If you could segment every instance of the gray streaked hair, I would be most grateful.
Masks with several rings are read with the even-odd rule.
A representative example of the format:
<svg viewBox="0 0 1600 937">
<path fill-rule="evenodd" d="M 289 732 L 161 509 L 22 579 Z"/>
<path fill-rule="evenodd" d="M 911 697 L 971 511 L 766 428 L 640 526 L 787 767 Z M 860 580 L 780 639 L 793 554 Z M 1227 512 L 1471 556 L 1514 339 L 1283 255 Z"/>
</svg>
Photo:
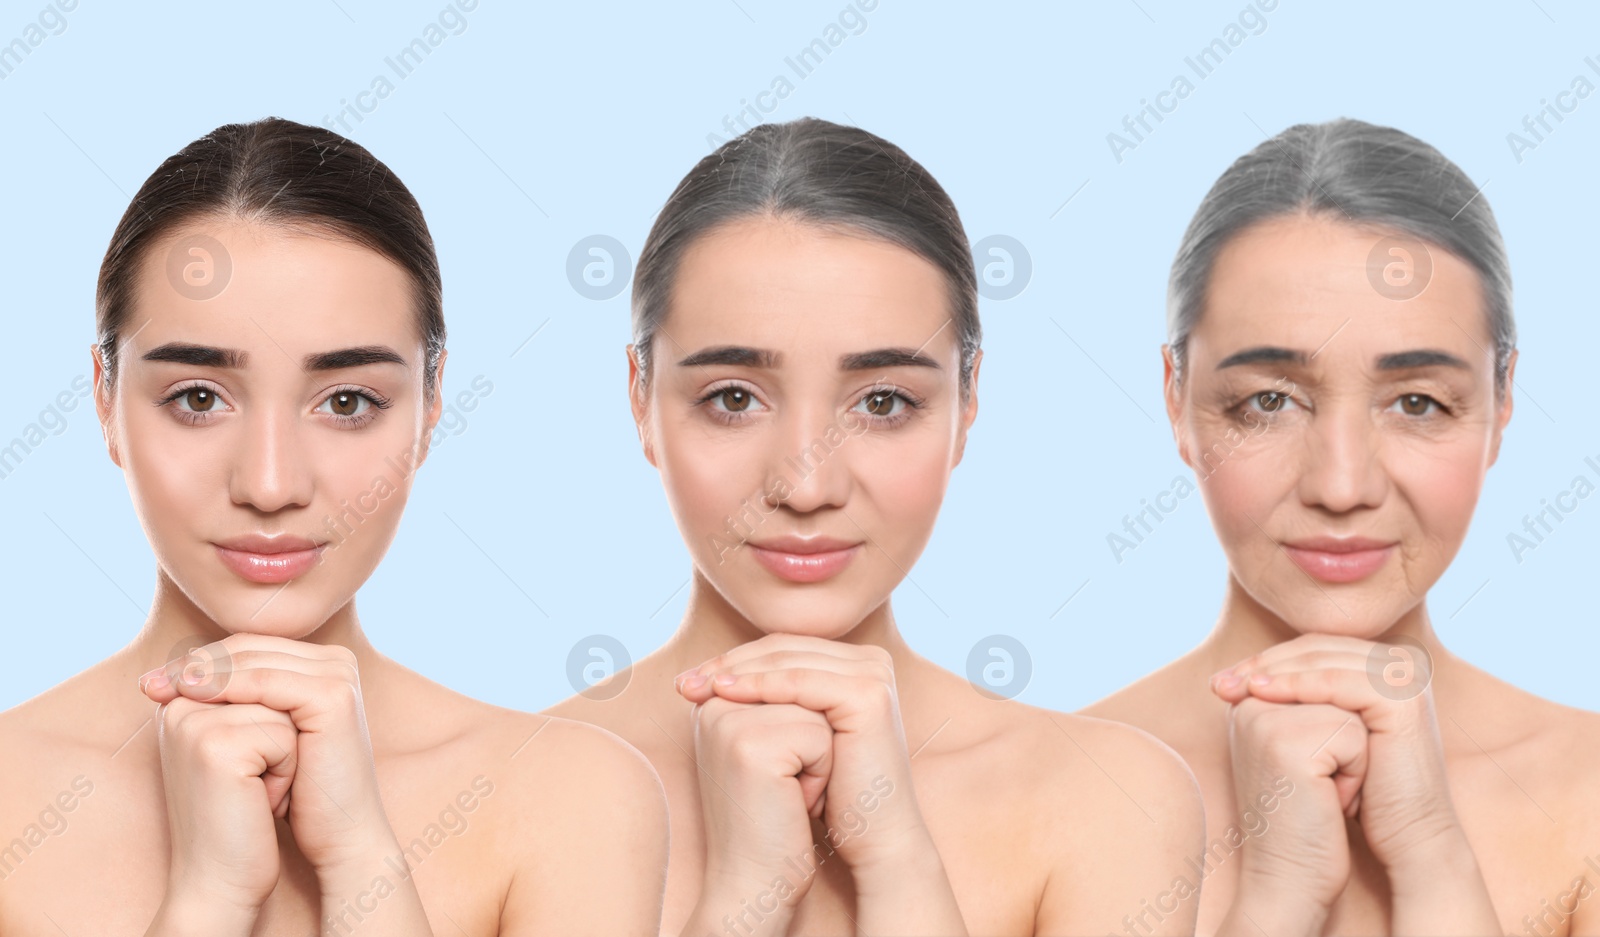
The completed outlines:
<svg viewBox="0 0 1600 937">
<path fill-rule="evenodd" d="M 759 125 L 718 147 L 689 171 L 663 206 L 642 248 L 634 275 L 632 297 L 633 339 L 642 377 L 648 378 L 653 341 L 668 311 L 676 271 L 684 253 L 698 238 L 726 224 L 748 217 L 788 218 L 826 228 L 835 228 L 882 239 L 911 251 L 937 267 L 948 283 L 951 315 L 960 347 L 959 385 L 964 397 L 969 389 L 973 365 L 981 342 L 974 258 L 954 203 L 932 175 L 899 147 L 865 130 L 810 117 L 787 122 Z"/>
<path fill-rule="evenodd" d="M 1496 389 L 1502 391 L 1516 340 L 1509 261 L 1493 212 L 1478 188 L 1460 168 L 1431 145 L 1397 129 L 1346 118 L 1322 123 L 1293 125 L 1238 159 L 1219 177 L 1200 204 L 1183 237 L 1172 266 L 1168 290 L 1168 335 L 1175 365 L 1180 375 L 1188 337 L 1202 315 L 1211 272 L 1221 248 L 1245 229 L 1273 218 L 1295 214 L 1327 214 L 1359 226 L 1390 230 L 1444 250 L 1466 262 L 1480 277 L 1488 328 L 1494 343 Z"/>
</svg>

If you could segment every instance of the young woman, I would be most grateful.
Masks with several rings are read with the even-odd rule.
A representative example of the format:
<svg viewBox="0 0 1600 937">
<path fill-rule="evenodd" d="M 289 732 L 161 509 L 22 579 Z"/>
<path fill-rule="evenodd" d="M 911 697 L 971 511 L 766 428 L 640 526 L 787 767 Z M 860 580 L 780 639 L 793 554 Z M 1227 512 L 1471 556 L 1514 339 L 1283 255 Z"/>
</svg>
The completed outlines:
<svg viewBox="0 0 1600 937">
<path fill-rule="evenodd" d="M 1180 454 L 1194 469 L 1230 568 L 1223 606 L 1212 634 L 1186 656 L 1086 710 L 1146 729 L 1179 750 L 1198 776 L 1206 802 L 1208 851 L 1190 866 L 1205 876 L 1199 931 L 1204 934 L 1600 934 L 1600 899 L 1591 898 L 1600 845 L 1600 810 L 1593 797 L 1600 717 L 1535 698 L 1452 656 L 1435 634 L 1426 597 L 1461 545 L 1511 412 L 1515 359 L 1509 266 L 1493 214 L 1477 186 L 1437 150 L 1397 130 L 1342 120 L 1292 127 L 1233 163 L 1205 197 L 1181 244 L 1170 280 L 1165 399 Z"/>
<path fill-rule="evenodd" d="M 703 159 L 679 185 L 652 228 L 635 272 L 629 393 L 645 457 L 657 468 L 694 565 L 687 613 L 671 640 L 631 668 L 623 693 L 572 697 L 554 712 L 599 724 L 635 744 L 661 773 L 671 808 L 672 848 L 663 934 L 1105 934 L 1142 915 L 1154 933 L 1189 933 L 1197 905 L 1192 893 L 1175 894 L 1168 869 L 1199 848 L 1202 823 L 1194 780 L 1170 750 L 1129 727 L 999 700 L 915 654 L 899 631 L 889 598 L 925 546 L 978 407 L 979 333 L 973 258 L 954 205 L 929 173 L 892 143 L 858 129 L 810 119 L 755 128 Z"/>
<path fill-rule="evenodd" d="M 9 935 L 655 934 L 667 845 L 664 797 L 649 765 L 619 740 L 590 726 L 498 709 L 452 693 L 379 654 L 364 634 L 352 598 L 388 549 L 440 412 L 445 338 L 438 262 L 420 209 L 400 180 L 366 150 L 330 131 L 276 119 L 221 127 L 172 156 L 145 182 L 115 231 L 100 274 L 94 388 L 107 451 L 123 473 L 158 562 L 156 594 L 145 627 L 123 651 L 0 717 L 0 835 L 0 932 Z"/>
</svg>

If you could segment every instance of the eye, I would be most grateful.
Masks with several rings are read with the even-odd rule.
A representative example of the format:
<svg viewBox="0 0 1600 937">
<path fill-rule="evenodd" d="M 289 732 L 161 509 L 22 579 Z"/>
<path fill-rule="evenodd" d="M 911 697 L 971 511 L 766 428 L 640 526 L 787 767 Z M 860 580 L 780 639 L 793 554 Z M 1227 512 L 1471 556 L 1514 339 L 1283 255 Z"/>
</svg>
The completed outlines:
<svg viewBox="0 0 1600 937">
<path fill-rule="evenodd" d="M 1427 416 L 1436 411 L 1444 409 L 1433 397 L 1424 394 L 1414 393 L 1400 396 L 1392 406 L 1408 416 Z"/>
<path fill-rule="evenodd" d="M 748 386 L 730 384 L 712 389 L 694 402 L 696 406 L 708 405 L 708 412 L 716 419 L 725 421 L 742 419 L 744 415 L 756 413 L 765 408 Z"/>
<path fill-rule="evenodd" d="M 728 387 L 717 392 L 712 399 L 716 402 L 721 404 L 721 408 L 729 412 L 746 412 L 753 401 L 753 394 L 741 387 Z"/>
<path fill-rule="evenodd" d="M 887 418 L 900 415 L 911 404 L 904 396 L 892 390 L 876 390 L 862 397 L 854 409 L 876 417 Z"/>
<path fill-rule="evenodd" d="M 389 401 L 369 392 L 357 390 L 353 388 L 338 388 L 329 394 L 316 409 L 334 417 L 339 423 L 363 424 L 376 416 L 373 409 L 386 409 L 389 405 Z"/>
<path fill-rule="evenodd" d="M 1282 412 L 1295 403 L 1290 396 L 1279 391 L 1262 391 L 1254 394 L 1244 402 L 1247 406 L 1259 412 L 1268 414 Z"/>
<path fill-rule="evenodd" d="M 193 412 L 202 413 L 212 411 L 219 402 L 216 394 L 208 388 L 195 386 L 184 390 L 175 399 L 181 404 L 180 408 Z"/>
</svg>

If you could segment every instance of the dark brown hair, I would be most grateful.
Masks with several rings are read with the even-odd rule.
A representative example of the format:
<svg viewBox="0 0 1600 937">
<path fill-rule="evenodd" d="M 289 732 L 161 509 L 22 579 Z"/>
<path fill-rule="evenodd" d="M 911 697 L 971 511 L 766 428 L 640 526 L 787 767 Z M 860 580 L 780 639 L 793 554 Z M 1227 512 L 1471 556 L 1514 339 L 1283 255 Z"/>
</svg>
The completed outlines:
<svg viewBox="0 0 1600 937">
<path fill-rule="evenodd" d="M 167 158 L 144 182 L 115 229 L 100 270 L 96 299 L 98 344 L 108 384 L 113 381 L 118 342 L 132 312 L 136 275 L 151 245 L 183 225 L 209 216 L 324 232 L 358 243 L 393 261 L 409 275 L 414 287 L 414 311 L 425 348 L 424 390 L 431 401 L 446 334 L 442 311 L 442 283 L 436 252 L 420 206 L 396 175 L 365 148 L 332 131 L 278 118 L 221 126 Z"/>
</svg>

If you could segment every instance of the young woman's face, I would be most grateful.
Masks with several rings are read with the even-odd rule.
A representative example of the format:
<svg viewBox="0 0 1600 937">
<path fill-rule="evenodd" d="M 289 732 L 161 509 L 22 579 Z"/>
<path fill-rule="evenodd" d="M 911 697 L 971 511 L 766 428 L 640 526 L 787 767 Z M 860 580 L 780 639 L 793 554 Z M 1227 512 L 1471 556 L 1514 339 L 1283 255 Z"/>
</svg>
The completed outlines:
<svg viewBox="0 0 1600 937">
<path fill-rule="evenodd" d="M 1496 397 L 1492 349 L 1480 279 L 1464 261 L 1438 248 L 1409 241 L 1411 253 L 1426 249 L 1432 272 L 1421 294 L 1401 301 L 1387 285 L 1405 280 L 1405 254 L 1386 255 L 1382 263 L 1399 263 L 1387 284 L 1379 267 L 1369 277 L 1369 257 L 1385 234 L 1328 219 L 1295 215 L 1265 222 L 1237 236 L 1219 253 L 1199 323 L 1191 334 L 1179 382 L 1168 369 L 1168 408 L 1182 456 L 1195 472 L 1234 577 L 1255 600 L 1298 631 L 1376 637 L 1417 604 L 1449 565 L 1465 535 L 1488 467 L 1493 463 L 1511 407 L 1509 393 Z M 1426 264 L 1419 255 L 1409 275 L 1418 276 Z"/>
<path fill-rule="evenodd" d="M 350 601 L 389 547 L 439 409 L 423 404 L 424 348 L 415 322 L 412 286 L 402 269 L 369 249 L 333 237 L 217 220 L 183 228 L 152 247 L 143 259 L 111 389 L 96 363 L 97 398 L 112 457 L 123 470 L 139 517 L 164 573 L 205 617 L 227 631 L 304 637 Z M 183 237 L 208 234 L 223 246 L 232 268 L 221 294 L 203 300 L 167 271 L 216 259 L 189 253 Z"/>
<path fill-rule="evenodd" d="M 933 264 L 891 242 L 763 217 L 733 222 L 699 238 L 681 258 L 667 315 L 654 340 L 649 375 L 641 388 L 636 368 L 632 376 L 635 414 L 648 458 L 660 471 L 673 513 L 699 571 L 736 611 L 762 631 L 838 637 L 886 601 L 928 542 L 953 467 L 958 464 L 976 407 L 976 387 L 964 405 L 958 383 L 960 352 L 946 279 Z"/>
</svg>

